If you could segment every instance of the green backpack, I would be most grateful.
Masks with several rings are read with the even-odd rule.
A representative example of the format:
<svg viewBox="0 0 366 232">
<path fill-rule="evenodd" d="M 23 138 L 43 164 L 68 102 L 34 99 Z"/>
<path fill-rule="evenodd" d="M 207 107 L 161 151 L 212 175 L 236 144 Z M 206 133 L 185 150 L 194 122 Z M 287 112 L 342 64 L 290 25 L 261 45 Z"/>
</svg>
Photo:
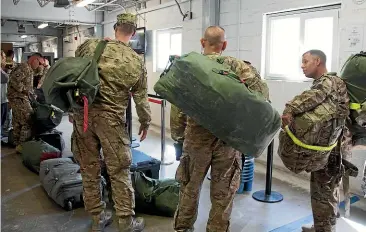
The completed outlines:
<svg viewBox="0 0 366 232">
<path fill-rule="evenodd" d="M 106 46 L 107 41 L 101 41 L 97 46 L 93 57 L 66 57 L 59 60 L 51 67 L 47 73 L 42 87 L 45 97 L 47 103 L 55 106 L 65 112 L 67 112 L 71 109 L 81 109 L 91 105 L 94 100 L 98 92 L 100 85 L 98 66 L 98 61 Z"/>
<path fill-rule="evenodd" d="M 250 90 L 246 85 L 241 82 L 236 74 L 231 71 L 230 67 L 220 63 L 220 58 L 213 60 L 206 56 L 195 52 L 192 52 L 188 54 L 175 59 L 171 66 L 164 72 L 159 80 L 154 87 L 155 92 L 180 109 L 199 124 L 206 128 L 214 135 L 242 153 L 256 157 L 260 156 L 270 143 L 280 128 L 281 122 L 280 115 L 265 98 L 262 94 Z"/>
<path fill-rule="evenodd" d="M 351 120 L 351 125 L 347 125 L 352 133 L 352 138 L 354 146 L 362 149 L 366 149 L 366 52 L 360 52 L 360 53 L 350 56 L 343 66 L 341 70 L 340 77 L 346 84 L 350 101 L 350 106 L 351 112 L 350 116 Z"/>
</svg>

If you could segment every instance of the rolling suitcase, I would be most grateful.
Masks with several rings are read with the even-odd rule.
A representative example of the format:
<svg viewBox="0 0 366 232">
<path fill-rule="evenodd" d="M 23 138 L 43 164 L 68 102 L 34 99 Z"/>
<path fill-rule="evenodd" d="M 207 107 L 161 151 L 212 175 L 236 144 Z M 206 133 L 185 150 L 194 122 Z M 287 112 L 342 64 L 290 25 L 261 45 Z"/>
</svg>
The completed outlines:
<svg viewBox="0 0 366 232">
<path fill-rule="evenodd" d="M 160 167 L 161 161 L 150 156 L 138 150 L 132 149 L 132 157 L 131 172 L 142 172 L 148 177 L 155 179 L 159 179 L 159 178 Z"/>
<path fill-rule="evenodd" d="M 75 164 L 71 159 L 67 158 L 57 158 L 46 160 L 41 162 L 39 175 L 41 183 L 50 198 L 51 198 L 59 205 L 68 211 L 73 209 L 78 205 L 82 206 L 82 195 L 83 191 L 82 182 L 82 178 L 80 173 L 80 169 L 79 165 Z"/>
</svg>

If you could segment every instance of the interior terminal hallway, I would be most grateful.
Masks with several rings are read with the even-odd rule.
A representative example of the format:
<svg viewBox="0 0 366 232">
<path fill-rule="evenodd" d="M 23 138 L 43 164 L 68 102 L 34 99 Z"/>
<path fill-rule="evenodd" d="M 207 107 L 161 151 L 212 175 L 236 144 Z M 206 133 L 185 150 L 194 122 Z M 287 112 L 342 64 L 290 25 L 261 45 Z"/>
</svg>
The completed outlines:
<svg viewBox="0 0 366 232">
<path fill-rule="evenodd" d="M 49 198 L 40 185 L 38 176 L 27 169 L 23 166 L 19 155 L 12 149 L 2 147 L 1 152 L 1 232 L 17 232 L 85 232 L 89 230 L 90 219 L 82 207 L 68 212 L 61 208 Z M 273 179 L 273 190 L 280 192 L 285 197 L 283 202 L 272 204 L 257 202 L 251 197 L 251 193 L 236 195 L 231 223 L 232 232 L 296 232 L 301 231 L 301 224 L 311 222 L 311 213 L 309 193 L 303 189 L 277 179 Z M 338 232 L 366 232 L 366 212 L 355 206 L 362 205 L 362 200 L 353 204 L 351 210 L 351 217 L 347 219 L 341 218 L 338 223 Z M 199 209 L 199 216 L 195 226 L 197 232 L 204 232 L 210 206 L 209 189 L 210 182 L 206 179 L 203 185 Z M 172 232 L 172 218 L 142 215 L 146 220 L 146 232 Z M 139 149 L 152 156 L 160 159 L 160 135 L 151 130 L 146 141 L 142 143 Z M 58 129 L 64 132 L 63 136 L 66 142 L 65 158 L 70 155 L 70 137 L 72 130 L 72 126 L 65 117 Z M 175 162 L 171 165 L 162 165 L 160 172 L 161 178 L 173 178 L 179 162 Z M 265 176 L 256 171 L 253 191 L 262 190 L 265 185 Z M 171 140 L 167 139 L 167 159 L 172 161 L 174 150 Z M 113 225 L 107 228 L 107 232 L 117 232 L 117 226 L 114 222 Z M 256 169 L 262 168 L 257 164 Z M 136 126 L 134 132 L 138 131 Z"/>
</svg>

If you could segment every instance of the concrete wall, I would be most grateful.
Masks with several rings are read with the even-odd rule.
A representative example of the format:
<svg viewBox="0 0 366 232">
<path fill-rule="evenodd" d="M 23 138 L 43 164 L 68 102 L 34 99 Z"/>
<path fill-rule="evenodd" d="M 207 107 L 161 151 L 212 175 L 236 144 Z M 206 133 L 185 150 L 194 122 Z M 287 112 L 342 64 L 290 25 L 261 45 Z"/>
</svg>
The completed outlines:
<svg viewBox="0 0 366 232">
<path fill-rule="evenodd" d="M 146 66 L 148 73 L 148 81 L 149 93 L 154 94 L 153 87 L 159 77 L 160 73 L 153 71 L 153 51 L 152 47 L 154 43 L 152 34 L 154 30 L 165 29 L 177 27 L 182 27 L 182 52 L 185 53 L 192 51 L 200 52 L 200 45 L 199 40 L 202 35 L 202 0 L 193 0 L 192 5 L 193 19 L 182 21 L 182 17 L 174 1 L 166 1 L 159 6 L 159 0 L 154 0 L 147 2 L 147 9 L 139 11 L 140 15 L 138 19 L 138 27 L 146 27 L 147 33 L 147 43 Z M 113 26 L 116 21 L 116 16 L 122 12 L 116 12 L 114 13 L 105 15 L 104 28 L 104 36 L 114 38 Z M 160 105 L 150 103 L 152 114 L 152 123 L 160 126 Z M 168 103 L 166 110 L 166 127 L 169 128 L 170 106 Z M 183 12 L 189 11 L 189 1 L 182 1 L 181 6 Z M 132 115 L 136 116 L 136 112 L 134 110 Z"/>
<path fill-rule="evenodd" d="M 70 57 L 75 55 L 75 52 L 78 46 L 82 44 L 85 40 L 89 38 L 96 37 L 101 37 L 101 34 L 98 36 L 95 33 L 95 27 L 93 26 L 80 26 L 76 27 L 70 27 L 64 30 L 63 37 L 60 38 L 63 42 L 63 57 Z M 67 37 L 67 41 L 63 40 Z"/>
<path fill-rule="evenodd" d="M 232 0 L 221 0 L 220 19 L 220 24 L 226 30 L 228 43 L 228 49 L 224 54 L 233 56 L 251 61 L 260 71 L 262 65 L 261 60 L 262 40 L 263 14 L 270 12 L 280 11 L 292 9 L 309 7 L 335 3 L 334 0 L 266 0 L 258 1 Z M 270 96 L 274 107 L 282 114 L 286 102 L 290 100 L 296 95 L 309 88 L 312 83 L 306 82 L 273 81 L 269 80 L 267 81 L 270 91 Z M 351 19 L 357 19 L 356 24 L 366 25 L 365 15 L 365 11 L 359 11 L 360 17 L 356 17 L 351 11 L 346 10 L 344 6 L 347 1 L 350 5 L 353 0 L 343 0 L 342 5 L 341 16 L 342 28 L 346 28 L 350 25 Z M 363 164 L 366 157 L 366 151 L 355 151 L 352 162 L 357 165 L 361 171 Z M 361 178 L 356 179 L 352 178 L 351 183 L 352 192 L 361 194 L 360 184 L 361 186 Z M 277 154 L 275 154 L 274 161 L 274 166 L 282 169 L 287 170 Z M 341 40 L 340 59 L 346 59 L 344 49 L 346 40 Z M 262 155 L 259 160 L 265 163 L 266 159 L 266 155 Z M 277 151 L 278 145 L 278 140 L 276 136 L 275 143 L 275 152 Z M 362 46 L 366 50 L 366 41 Z"/>
</svg>

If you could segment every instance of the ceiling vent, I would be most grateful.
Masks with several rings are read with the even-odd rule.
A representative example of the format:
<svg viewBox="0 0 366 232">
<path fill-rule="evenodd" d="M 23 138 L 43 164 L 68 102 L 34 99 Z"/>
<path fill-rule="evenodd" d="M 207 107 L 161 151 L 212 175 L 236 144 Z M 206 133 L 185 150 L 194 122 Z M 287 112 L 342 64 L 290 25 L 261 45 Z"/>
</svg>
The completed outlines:
<svg viewBox="0 0 366 232">
<path fill-rule="evenodd" d="M 70 4 L 69 1 L 70 0 L 55 0 L 54 3 L 54 7 L 58 7 L 59 8 L 68 6 Z"/>
</svg>

